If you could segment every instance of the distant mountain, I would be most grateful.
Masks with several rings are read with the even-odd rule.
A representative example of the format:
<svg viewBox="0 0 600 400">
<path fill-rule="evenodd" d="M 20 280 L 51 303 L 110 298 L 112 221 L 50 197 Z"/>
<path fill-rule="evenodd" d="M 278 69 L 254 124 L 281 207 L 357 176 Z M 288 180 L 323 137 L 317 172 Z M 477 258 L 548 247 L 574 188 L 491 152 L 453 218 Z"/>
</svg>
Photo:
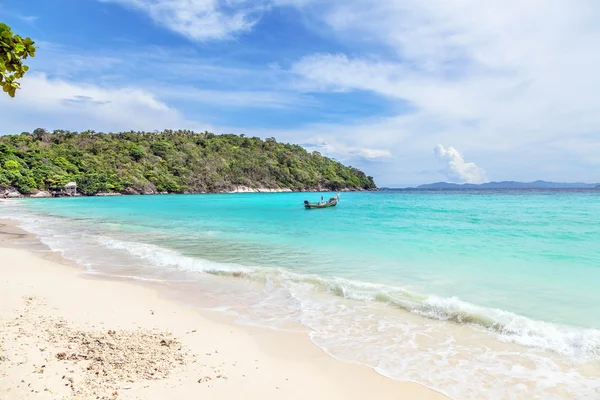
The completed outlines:
<svg viewBox="0 0 600 400">
<path fill-rule="evenodd" d="M 492 182 L 481 184 L 461 184 L 442 182 L 421 185 L 416 188 L 420 189 L 587 189 L 600 188 L 600 185 L 596 184 L 580 183 L 569 183 L 551 182 L 538 180 L 534 182 L 518 182 L 512 181 Z"/>
</svg>

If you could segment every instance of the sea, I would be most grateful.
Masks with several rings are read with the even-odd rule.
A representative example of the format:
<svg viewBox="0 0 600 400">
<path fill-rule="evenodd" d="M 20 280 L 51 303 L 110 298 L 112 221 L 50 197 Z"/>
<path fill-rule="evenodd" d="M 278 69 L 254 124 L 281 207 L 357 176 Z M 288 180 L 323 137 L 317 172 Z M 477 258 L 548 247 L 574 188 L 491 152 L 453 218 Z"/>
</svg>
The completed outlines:
<svg viewBox="0 0 600 400">
<path fill-rule="evenodd" d="M 342 193 L 337 207 L 305 210 L 303 200 L 313 202 L 336 193 L 300 193 L 176 195 L 23 199 L 0 203 L 0 217 L 16 218 L 47 246 L 84 267 L 89 274 L 146 282 L 162 288 L 165 295 L 197 307 L 229 314 L 241 324 L 305 332 L 315 345 L 337 359 L 366 365 L 388 378 L 416 382 L 457 399 L 600 399 L 600 190 L 393 190 L 387 191 Z"/>
</svg>

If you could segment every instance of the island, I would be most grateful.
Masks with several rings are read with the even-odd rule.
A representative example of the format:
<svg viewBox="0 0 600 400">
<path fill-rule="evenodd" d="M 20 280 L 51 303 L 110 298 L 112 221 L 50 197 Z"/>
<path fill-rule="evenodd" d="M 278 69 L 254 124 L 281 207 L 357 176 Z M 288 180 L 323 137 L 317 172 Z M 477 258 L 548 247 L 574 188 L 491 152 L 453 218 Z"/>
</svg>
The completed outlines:
<svg viewBox="0 0 600 400">
<path fill-rule="evenodd" d="M 274 138 L 263 139 L 231 134 L 198 133 L 188 130 L 165 130 L 161 132 L 139 132 L 103 133 L 88 131 L 79 133 L 62 130 L 48 131 L 37 129 L 30 133 L 0 136 L 0 197 L 15 197 L 26 196 L 39 197 L 85 195 L 252 192 L 308 191 L 348 191 L 377 189 L 373 178 L 356 168 L 344 165 L 317 152 L 309 152 L 299 145 L 280 143 Z"/>
</svg>

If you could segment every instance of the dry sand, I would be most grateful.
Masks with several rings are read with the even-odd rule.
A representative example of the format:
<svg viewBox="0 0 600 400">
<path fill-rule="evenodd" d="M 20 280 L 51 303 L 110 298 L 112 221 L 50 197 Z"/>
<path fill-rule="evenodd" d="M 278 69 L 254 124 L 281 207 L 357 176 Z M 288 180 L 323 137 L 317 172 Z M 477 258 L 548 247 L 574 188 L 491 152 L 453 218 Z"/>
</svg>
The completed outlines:
<svg viewBox="0 0 600 400">
<path fill-rule="evenodd" d="M 388 379 L 363 366 L 336 361 L 312 344 L 305 334 L 241 326 L 223 317 L 198 311 L 162 298 L 150 288 L 129 283 L 87 278 L 80 270 L 54 262 L 55 255 L 31 252 L 17 248 L 0 248 L 0 400 L 19 399 L 244 399 L 422 399 L 433 400 L 447 398 L 418 384 Z M 14 238 L 27 239 L 16 227 L 5 226 L 0 234 L 0 245 L 15 244 Z"/>
</svg>

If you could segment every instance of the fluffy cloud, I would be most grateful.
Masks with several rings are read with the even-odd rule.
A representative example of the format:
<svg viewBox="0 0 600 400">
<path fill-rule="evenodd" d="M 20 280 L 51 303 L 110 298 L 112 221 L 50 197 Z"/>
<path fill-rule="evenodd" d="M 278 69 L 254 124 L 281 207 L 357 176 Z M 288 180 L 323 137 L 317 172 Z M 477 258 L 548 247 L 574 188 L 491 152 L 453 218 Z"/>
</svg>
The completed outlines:
<svg viewBox="0 0 600 400">
<path fill-rule="evenodd" d="M 41 127 L 52 129 L 64 129 L 79 130 L 87 128 L 99 131 L 140 130 L 151 130 L 178 127 L 200 128 L 199 124 L 185 119 L 181 113 L 162 102 L 152 93 L 139 89 L 126 87 L 112 88 L 95 85 L 69 82 L 58 79 L 49 79 L 45 74 L 31 74 L 22 79 L 22 88 L 14 99 L 0 95 L 0 118 L 3 122 L 3 133 L 16 133 Z"/>
<path fill-rule="evenodd" d="M 99 0 L 105 2 L 114 2 L 140 10 L 152 18 L 155 22 L 191 39 L 201 41 L 215 39 L 225 39 L 230 38 L 237 34 L 249 31 L 257 21 L 256 14 L 265 8 L 259 2 L 239 0 L 113 0 Z"/>
<path fill-rule="evenodd" d="M 557 173 L 549 167 L 556 147 L 568 144 L 569 152 L 553 162 L 563 162 L 562 174 L 570 175 L 570 179 L 598 179 L 589 172 L 598 164 L 585 155 L 590 147 L 597 147 L 600 128 L 600 76 L 595 71 L 600 63 L 600 53 L 591 51 L 600 39 L 600 26 L 594 23 L 600 16 L 600 4 L 591 0 L 576 2 L 560 0 L 549 3 L 536 0 L 516 1 L 491 1 L 461 0 L 450 2 L 407 0 L 372 1 L 350 0 L 343 4 L 333 1 L 305 6 L 308 12 L 328 27 L 347 44 L 355 45 L 352 55 L 323 53 L 305 56 L 291 67 L 303 89 L 325 92 L 368 91 L 409 106 L 395 117 L 375 122 L 369 132 L 377 131 L 378 137 L 387 142 L 399 163 L 416 153 L 421 154 L 421 165 L 433 143 L 451 141 L 471 154 L 486 155 L 500 179 L 551 179 Z M 373 137 L 356 134 L 354 146 L 373 146 Z M 512 171 L 502 162 L 510 154 L 522 154 L 511 159 Z M 579 160 L 577 164 L 564 162 L 570 158 Z M 340 131 L 339 127 L 329 127 L 330 131 Z"/>
<path fill-rule="evenodd" d="M 437 144 L 434 149 L 434 153 L 439 160 L 445 163 L 445 173 L 450 180 L 465 183 L 470 183 L 477 184 L 484 183 L 488 181 L 485 171 L 472 162 L 465 162 L 464 158 L 457 150 L 452 147 L 445 148 L 441 144 Z"/>
<path fill-rule="evenodd" d="M 321 139 L 316 139 L 314 143 L 306 143 L 302 145 L 310 151 L 318 151 L 337 158 L 341 160 L 345 160 L 360 159 L 374 161 L 383 161 L 387 160 L 391 157 L 391 153 L 387 149 L 368 148 L 352 147 L 338 141 L 329 141 Z"/>
</svg>

